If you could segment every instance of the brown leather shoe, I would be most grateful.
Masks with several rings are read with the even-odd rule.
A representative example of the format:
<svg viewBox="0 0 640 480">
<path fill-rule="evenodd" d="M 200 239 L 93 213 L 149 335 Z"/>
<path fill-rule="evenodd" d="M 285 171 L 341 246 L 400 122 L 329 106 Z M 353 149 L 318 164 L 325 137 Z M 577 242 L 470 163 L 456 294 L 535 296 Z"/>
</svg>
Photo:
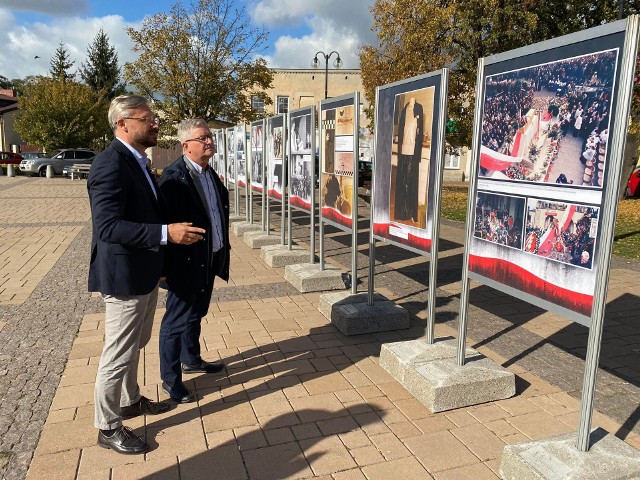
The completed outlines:
<svg viewBox="0 0 640 480">
<path fill-rule="evenodd" d="M 143 396 L 142 395 L 139 401 L 129 406 L 120 407 L 120 414 L 123 419 L 133 418 L 140 415 L 155 415 L 169 411 L 170 405 L 163 402 L 153 402 L 149 399 Z"/>
<path fill-rule="evenodd" d="M 139 437 L 129 428 L 121 425 L 112 435 L 108 436 L 104 434 L 102 430 L 99 431 L 98 440 L 98 445 L 103 448 L 111 449 L 119 453 L 126 454 L 138 454 L 146 452 L 149 448 L 149 446 L 143 438 Z"/>
</svg>

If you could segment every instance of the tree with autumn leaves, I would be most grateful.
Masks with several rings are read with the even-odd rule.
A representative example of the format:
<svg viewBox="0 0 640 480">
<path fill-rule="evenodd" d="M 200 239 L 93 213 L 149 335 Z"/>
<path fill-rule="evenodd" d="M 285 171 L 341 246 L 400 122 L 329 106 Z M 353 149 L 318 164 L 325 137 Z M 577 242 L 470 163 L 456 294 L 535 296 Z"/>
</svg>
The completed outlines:
<svg viewBox="0 0 640 480">
<path fill-rule="evenodd" d="M 371 10 L 374 20 L 372 30 L 378 35 L 377 45 L 363 45 L 359 51 L 366 99 L 373 105 L 377 86 L 448 67 L 450 68 L 447 142 L 454 146 L 471 145 L 478 59 L 484 57 L 609 22 L 639 11 L 640 2 L 626 1 L 621 5 L 615 0 L 433 0 L 426 1 L 405 0 L 377 0 Z M 637 124 L 640 119 L 640 83 L 637 77 L 633 113 L 623 176 L 626 180 L 638 155 L 640 129 Z M 373 108 L 368 113 L 372 119 Z"/>
<path fill-rule="evenodd" d="M 186 6 L 180 2 L 173 5 L 170 12 L 157 14 L 145 19 L 139 31 L 130 27 L 127 31 L 134 43 L 133 51 L 140 53 L 136 61 L 125 64 L 125 75 L 131 85 L 141 93 L 152 98 L 155 106 L 169 127 L 184 118 L 199 117 L 207 121 L 223 118 L 233 122 L 249 122 L 256 119 L 260 113 L 251 109 L 251 95 L 259 96 L 267 105 L 272 100 L 263 92 L 271 86 L 272 74 L 265 61 L 257 56 L 266 45 L 267 31 L 252 27 L 245 11 L 232 0 L 195 0 Z"/>
</svg>

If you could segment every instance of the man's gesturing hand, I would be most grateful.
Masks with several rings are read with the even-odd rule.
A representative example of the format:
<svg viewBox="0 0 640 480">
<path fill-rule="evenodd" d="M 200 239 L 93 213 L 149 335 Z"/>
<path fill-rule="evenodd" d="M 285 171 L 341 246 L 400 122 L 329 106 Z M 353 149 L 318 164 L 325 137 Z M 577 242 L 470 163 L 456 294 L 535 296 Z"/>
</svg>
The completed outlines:
<svg viewBox="0 0 640 480">
<path fill-rule="evenodd" d="M 193 227 L 191 223 L 182 222 L 182 223 L 169 224 L 167 229 L 168 239 L 169 242 L 179 244 L 190 245 L 205 238 L 202 236 L 207 232 L 203 229 L 198 227 Z"/>
</svg>

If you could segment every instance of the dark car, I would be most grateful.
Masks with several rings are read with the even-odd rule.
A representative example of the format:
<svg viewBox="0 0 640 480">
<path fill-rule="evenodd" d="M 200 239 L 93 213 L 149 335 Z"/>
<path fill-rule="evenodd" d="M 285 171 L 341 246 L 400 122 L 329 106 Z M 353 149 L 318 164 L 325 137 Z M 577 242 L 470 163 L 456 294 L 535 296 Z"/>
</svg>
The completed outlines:
<svg viewBox="0 0 640 480">
<path fill-rule="evenodd" d="M 20 154 L 15 153 L 11 152 L 0 152 L 0 164 L 10 164 L 19 165 L 23 158 Z"/>
<path fill-rule="evenodd" d="M 627 186 L 624 193 L 624 198 L 636 197 L 640 197 L 640 166 L 636 166 L 633 171 L 629 178 Z"/>
<path fill-rule="evenodd" d="M 358 160 L 358 186 L 370 190 L 371 188 L 372 174 L 373 166 L 372 162 L 363 160 Z"/>
</svg>

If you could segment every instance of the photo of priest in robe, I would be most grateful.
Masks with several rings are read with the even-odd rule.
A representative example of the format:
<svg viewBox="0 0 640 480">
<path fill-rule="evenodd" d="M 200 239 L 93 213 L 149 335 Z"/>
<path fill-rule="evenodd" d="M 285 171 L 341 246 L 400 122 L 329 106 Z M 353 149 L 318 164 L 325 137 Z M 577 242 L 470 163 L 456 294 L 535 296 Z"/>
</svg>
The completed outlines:
<svg viewBox="0 0 640 480">
<path fill-rule="evenodd" d="M 389 202 L 391 206 L 390 221 L 426 229 L 426 210 L 429 174 L 429 168 L 433 111 L 434 88 L 427 88 L 420 90 L 404 93 L 396 96 L 394 110 L 394 128 L 392 150 L 392 177 Z"/>
</svg>

